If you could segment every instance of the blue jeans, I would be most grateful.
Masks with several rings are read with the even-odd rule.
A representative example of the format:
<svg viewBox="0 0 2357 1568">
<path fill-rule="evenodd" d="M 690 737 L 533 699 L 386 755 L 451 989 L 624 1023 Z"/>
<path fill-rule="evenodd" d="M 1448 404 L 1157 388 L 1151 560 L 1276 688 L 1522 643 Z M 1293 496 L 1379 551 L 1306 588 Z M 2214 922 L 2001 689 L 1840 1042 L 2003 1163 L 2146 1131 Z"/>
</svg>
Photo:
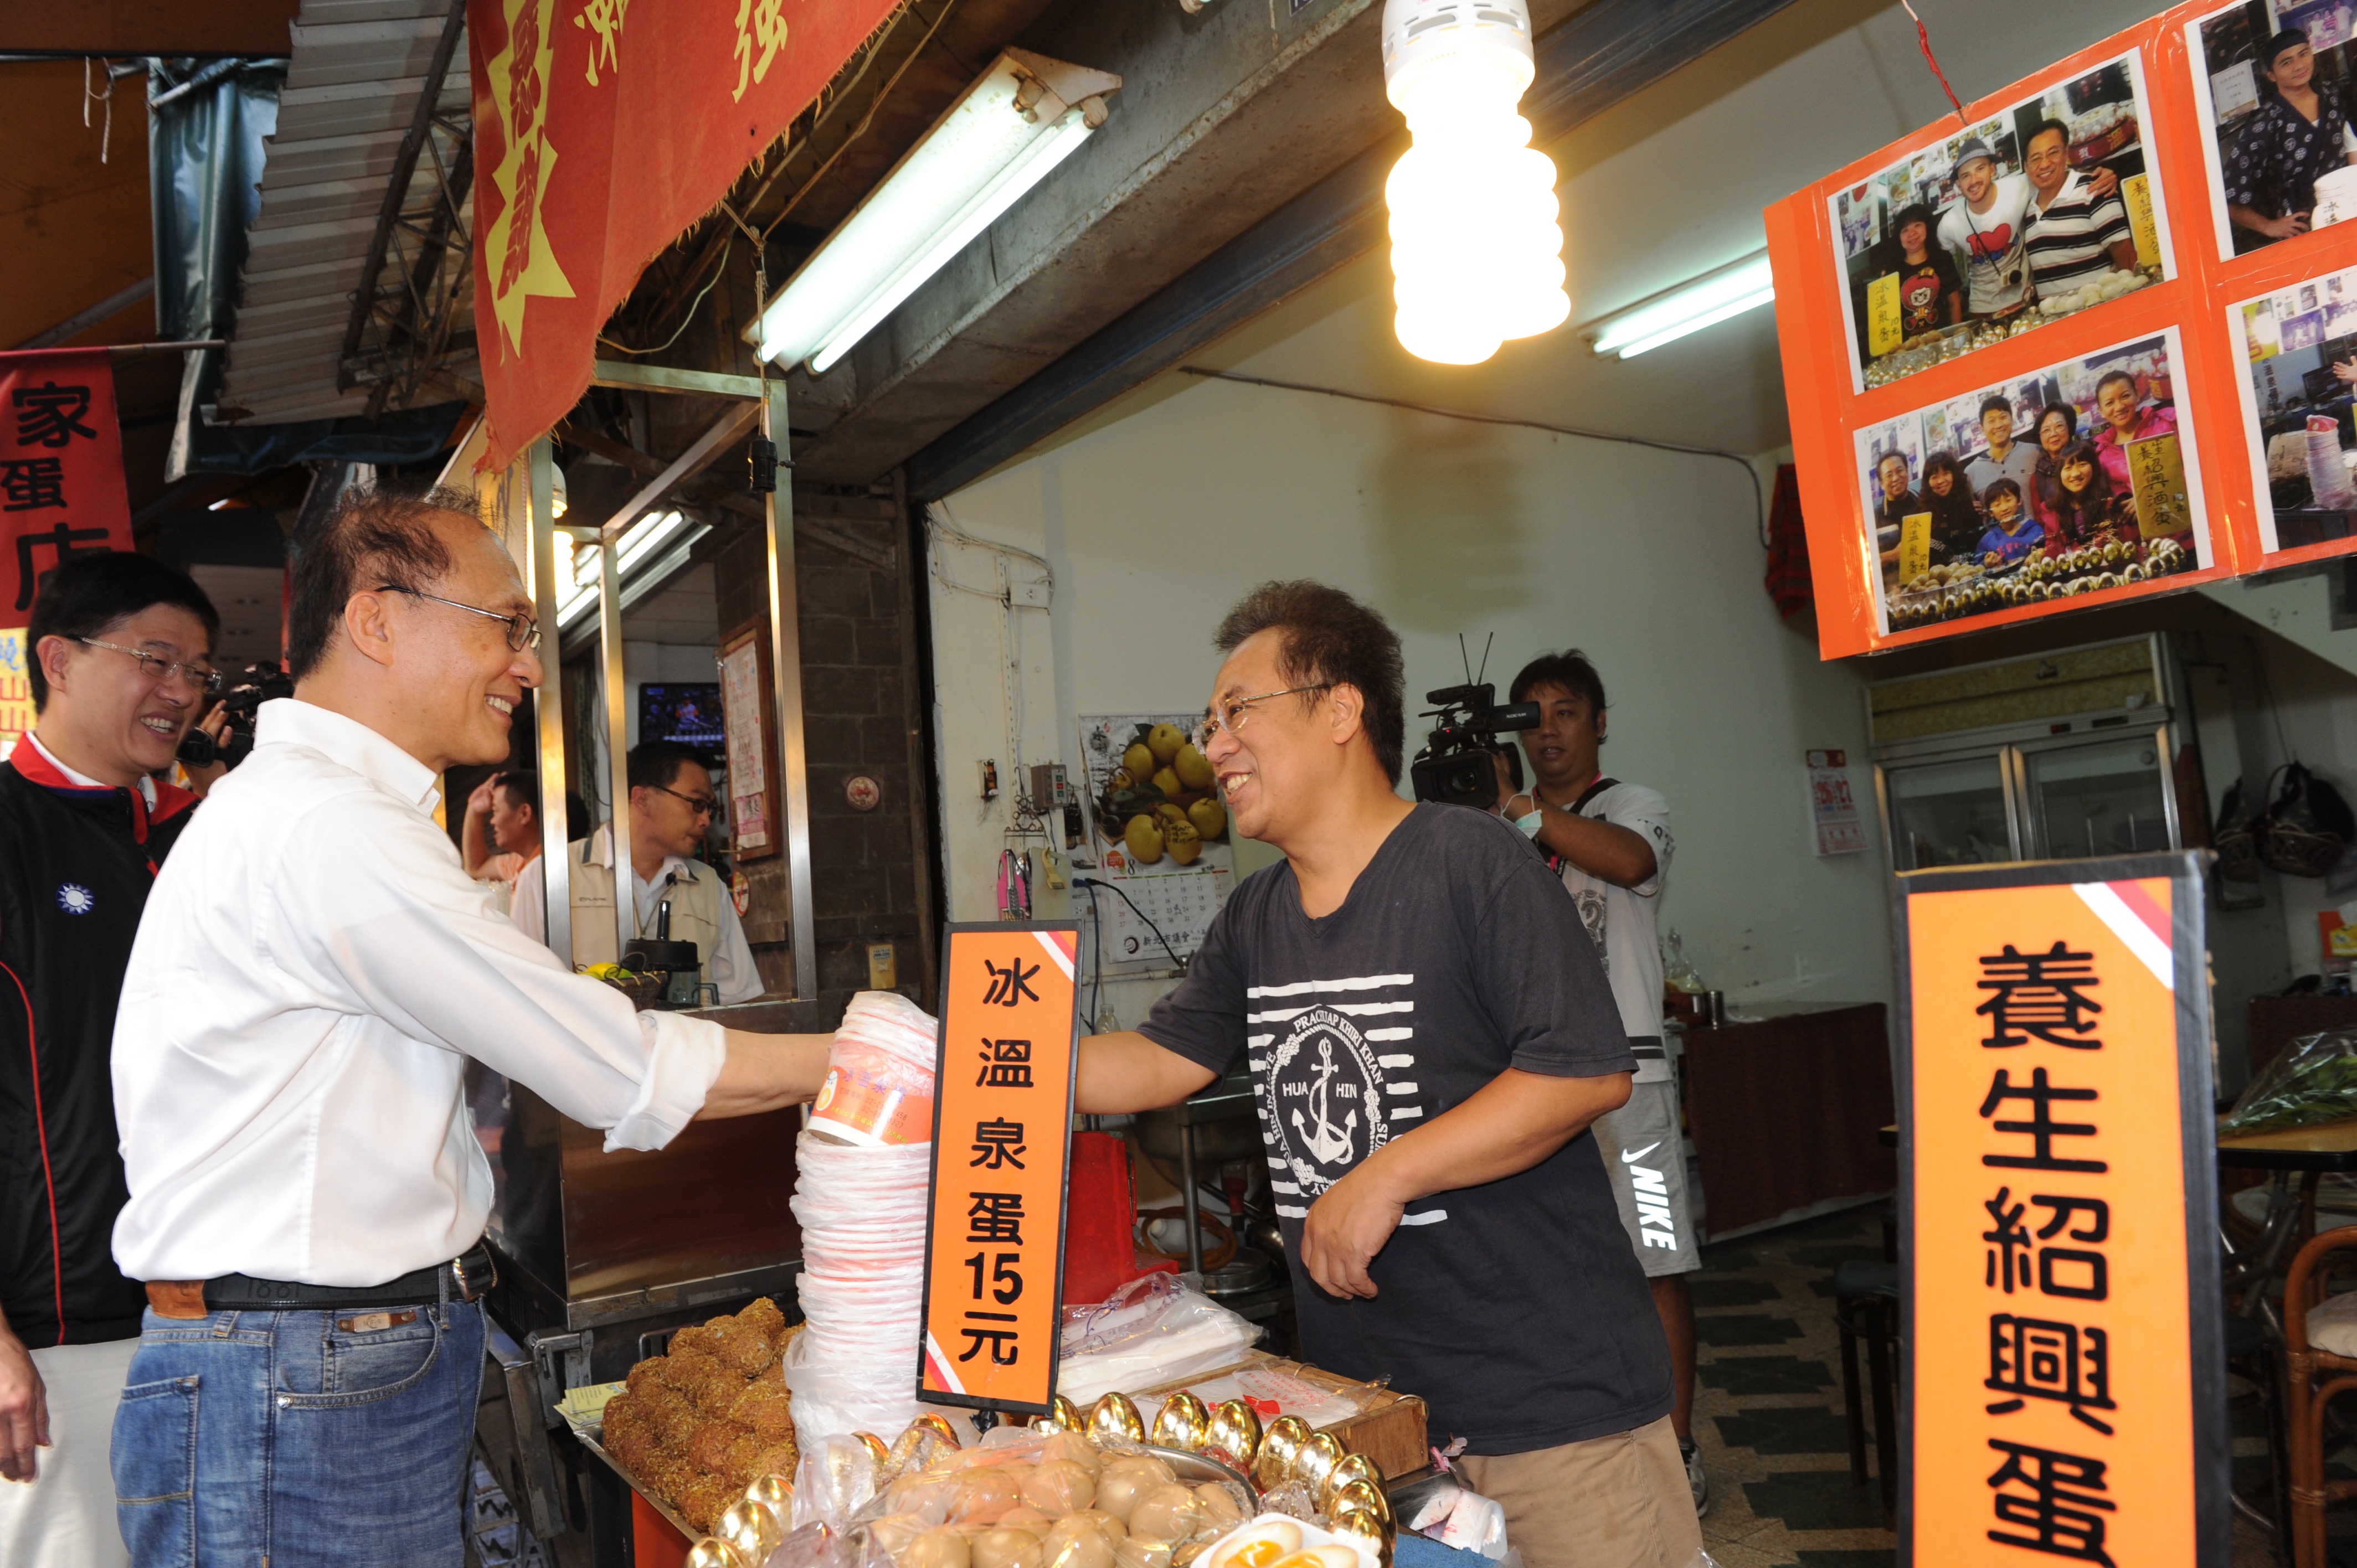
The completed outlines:
<svg viewBox="0 0 2357 1568">
<path fill-rule="evenodd" d="M 165 1319 L 148 1311 L 113 1425 L 112 1462 L 119 1524 L 135 1568 L 210 1568 L 218 1564 L 362 1568 L 455 1568 L 463 1561 L 461 1487 L 468 1465 L 485 1348 L 479 1305 L 417 1307 L 411 1320 L 372 1328 L 372 1319 L 319 1311 L 215 1312 L 200 1319 Z"/>
</svg>

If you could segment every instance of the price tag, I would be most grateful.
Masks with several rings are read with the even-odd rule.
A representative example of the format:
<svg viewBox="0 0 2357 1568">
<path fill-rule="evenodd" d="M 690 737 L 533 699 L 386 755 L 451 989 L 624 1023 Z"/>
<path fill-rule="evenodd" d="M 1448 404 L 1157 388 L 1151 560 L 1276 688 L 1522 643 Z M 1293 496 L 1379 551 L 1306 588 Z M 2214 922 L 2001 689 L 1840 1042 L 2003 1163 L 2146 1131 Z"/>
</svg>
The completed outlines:
<svg viewBox="0 0 2357 1568">
<path fill-rule="evenodd" d="M 944 940 L 923 1322 L 917 1393 L 920 1401 L 1017 1413 L 1046 1413 L 1054 1397 L 1059 1349 L 1069 1155 L 1078 1040 L 1076 922 L 951 925 Z"/>
</svg>

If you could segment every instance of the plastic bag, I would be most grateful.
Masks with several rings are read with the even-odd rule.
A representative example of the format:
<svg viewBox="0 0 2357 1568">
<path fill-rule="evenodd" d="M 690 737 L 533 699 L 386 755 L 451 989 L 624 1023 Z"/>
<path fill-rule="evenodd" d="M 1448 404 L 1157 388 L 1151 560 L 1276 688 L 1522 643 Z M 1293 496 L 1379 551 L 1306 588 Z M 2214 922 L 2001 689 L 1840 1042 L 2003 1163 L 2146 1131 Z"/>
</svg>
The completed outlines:
<svg viewBox="0 0 2357 1568">
<path fill-rule="evenodd" d="M 2317 1125 L 2357 1117 L 2357 1032 L 2333 1031 L 2296 1039 L 2255 1075 L 2220 1127 L 2221 1133 L 2249 1133 Z"/>
<path fill-rule="evenodd" d="M 853 998 L 830 1044 L 828 1070 L 812 1109 L 810 1129 L 854 1144 L 923 1144 L 931 1140 L 937 1035 L 936 1021 L 906 998 L 893 992 L 861 992 Z"/>
<path fill-rule="evenodd" d="M 1064 1309 L 1057 1388 L 1077 1403 L 1085 1404 L 1108 1391 L 1149 1388 L 1233 1364 L 1259 1338 L 1262 1329 L 1170 1275 L 1157 1273 L 1129 1283 L 1102 1303 Z"/>
<path fill-rule="evenodd" d="M 794 1393 L 794 1423 L 807 1440 L 856 1432 L 899 1433 L 920 1412 L 912 1387 L 921 1326 L 924 1238 L 931 1153 L 930 1143 L 845 1145 L 805 1130 L 796 1140 L 797 1180 L 790 1206 L 802 1230 L 802 1269 L 796 1290 L 807 1324 L 785 1357 L 784 1380 Z"/>
</svg>

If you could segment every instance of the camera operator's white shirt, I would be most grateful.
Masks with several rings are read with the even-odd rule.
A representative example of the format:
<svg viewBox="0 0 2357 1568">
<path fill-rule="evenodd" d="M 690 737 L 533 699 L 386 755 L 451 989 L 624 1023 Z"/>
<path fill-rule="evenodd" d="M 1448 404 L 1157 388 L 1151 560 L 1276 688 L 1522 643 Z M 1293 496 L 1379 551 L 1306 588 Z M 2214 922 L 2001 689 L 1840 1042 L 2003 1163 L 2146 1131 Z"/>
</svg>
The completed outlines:
<svg viewBox="0 0 2357 1568">
<path fill-rule="evenodd" d="M 467 877 L 449 836 L 432 821 L 436 776 L 381 735 L 345 716 L 289 698 L 262 704 L 252 757 L 216 785 L 156 877 L 128 964 L 111 1056 L 117 1122 L 131 1198 L 114 1228 L 115 1261 L 135 1280 L 199 1280 L 231 1273 L 328 1286 L 369 1286 L 459 1255 L 483 1234 L 493 1183 L 461 1090 L 468 1058 L 525 1084 L 576 1121 L 608 1129 L 606 1148 L 661 1148 L 698 1112 L 726 1054 L 720 1026 L 664 1012 L 637 1013 L 619 990 L 572 973 L 504 917 L 492 888 Z"/>
<path fill-rule="evenodd" d="M 1603 964 L 1626 1033 L 1632 1041 L 1659 1040 L 1663 1033 L 1663 965 L 1655 918 L 1674 848 L 1666 800 L 1659 792 L 1640 785 L 1618 782 L 1590 797 L 1577 814 L 1636 832 L 1652 851 L 1657 864 L 1652 876 L 1634 887 L 1621 887 L 1600 879 L 1566 860 L 1561 869 L 1562 881 Z M 1667 1059 L 1657 1045 L 1652 1052 L 1640 1051 L 1635 1082 L 1663 1081 L 1672 1076 Z"/>
</svg>

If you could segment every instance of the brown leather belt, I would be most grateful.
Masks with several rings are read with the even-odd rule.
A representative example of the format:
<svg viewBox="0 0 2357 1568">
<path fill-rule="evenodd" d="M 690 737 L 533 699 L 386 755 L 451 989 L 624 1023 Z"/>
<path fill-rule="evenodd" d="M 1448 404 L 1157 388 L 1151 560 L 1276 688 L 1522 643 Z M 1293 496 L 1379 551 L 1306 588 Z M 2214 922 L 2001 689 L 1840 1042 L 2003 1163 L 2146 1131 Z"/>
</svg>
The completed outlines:
<svg viewBox="0 0 2357 1568">
<path fill-rule="evenodd" d="M 231 1274 L 206 1281 L 148 1282 L 145 1287 L 151 1309 L 165 1318 L 195 1319 L 217 1311 L 366 1311 L 436 1305 L 446 1299 L 473 1303 L 496 1284 L 497 1270 L 488 1248 L 480 1242 L 458 1258 L 376 1285 L 362 1287 L 331 1287 Z"/>
</svg>

